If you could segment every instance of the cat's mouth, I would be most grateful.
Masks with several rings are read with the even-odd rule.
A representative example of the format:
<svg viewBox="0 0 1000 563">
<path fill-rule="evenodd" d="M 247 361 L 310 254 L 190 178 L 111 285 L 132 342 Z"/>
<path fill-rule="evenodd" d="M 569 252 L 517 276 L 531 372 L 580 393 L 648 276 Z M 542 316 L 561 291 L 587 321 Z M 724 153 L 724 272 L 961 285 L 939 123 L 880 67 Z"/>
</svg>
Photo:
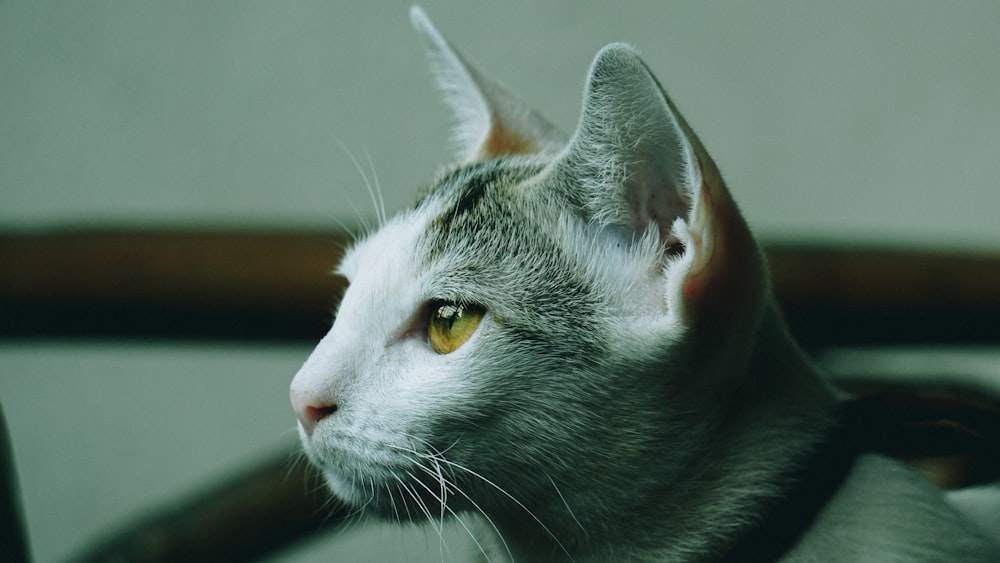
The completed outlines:
<svg viewBox="0 0 1000 563">
<path fill-rule="evenodd" d="M 402 506 L 414 504 L 428 506 L 441 504 L 440 477 L 419 460 L 433 457 L 407 446 L 363 442 L 356 439 L 331 440 L 329 436 L 321 437 L 315 435 L 304 443 L 306 455 L 314 465 L 320 469 L 331 492 L 345 503 L 370 510 L 391 518 L 402 518 L 395 514 Z"/>
<path fill-rule="evenodd" d="M 366 513 L 392 521 L 403 522 L 418 522 L 468 510 L 481 510 L 487 500 L 481 497 L 484 490 L 491 491 L 500 487 L 470 468 L 449 459 L 452 449 L 438 450 L 419 438 L 413 437 L 406 443 L 361 440 L 356 436 L 331 435 L 320 431 L 304 442 L 307 457 L 321 472 L 330 491 L 342 502 Z"/>
<path fill-rule="evenodd" d="M 451 513 L 457 488 L 443 473 L 437 474 L 419 463 L 408 461 L 402 464 L 391 464 L 366 462 L 357 464 L 340 461 L 336 463 L 318 463 L 330 491 L 343 502 L 371 514 L 397 522 L 421 521 L 445 513 Z"/>
</svg>

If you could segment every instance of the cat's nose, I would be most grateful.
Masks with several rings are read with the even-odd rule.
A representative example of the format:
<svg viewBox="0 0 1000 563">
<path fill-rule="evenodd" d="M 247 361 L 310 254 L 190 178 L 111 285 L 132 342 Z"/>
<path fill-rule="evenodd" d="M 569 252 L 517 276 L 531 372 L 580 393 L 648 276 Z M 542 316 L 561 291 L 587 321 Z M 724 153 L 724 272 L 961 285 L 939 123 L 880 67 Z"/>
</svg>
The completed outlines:
<svg viewBox="0 0 1000 563">
<path fill-rule="evenodd" d="M 321 398 L 293 384 L 290 389 L 290 399 L 295 413 L 306 434 L 310 436 L 319 421 L 335 413 L 338 409 L 336 402 Z"/>
</svg>

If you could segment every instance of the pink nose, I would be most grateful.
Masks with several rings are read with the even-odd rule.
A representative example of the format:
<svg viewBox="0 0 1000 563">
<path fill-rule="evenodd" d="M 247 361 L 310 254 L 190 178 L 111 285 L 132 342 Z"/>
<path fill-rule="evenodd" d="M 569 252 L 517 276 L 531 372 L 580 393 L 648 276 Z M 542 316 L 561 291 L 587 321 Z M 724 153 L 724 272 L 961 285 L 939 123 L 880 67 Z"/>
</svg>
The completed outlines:
<svg viewBox="0 0 1000 563">
<path fill-rule="evenodd" d="M 293 385 L 290 390 L 290 397 L 293 409 L 304 430 L 310 437 L 317 423 L 321 420 L 333 414 L 338 410 L 338 406 L 335 402 L 321 399 L 306 391 L 299 389 Z"/>
</svg>

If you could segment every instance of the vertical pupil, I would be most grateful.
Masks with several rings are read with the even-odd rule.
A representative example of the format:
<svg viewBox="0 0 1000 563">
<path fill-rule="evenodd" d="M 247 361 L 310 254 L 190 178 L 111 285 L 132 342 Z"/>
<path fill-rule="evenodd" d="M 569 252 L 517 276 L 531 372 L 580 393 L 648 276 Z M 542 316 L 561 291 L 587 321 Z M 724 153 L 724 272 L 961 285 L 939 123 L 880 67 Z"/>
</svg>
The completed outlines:
<svg viewBox="0 0 1000 563">
<path fill-rule="evenodd" d="M 448 354 L 458 349 L 472 336 L 485 312 L 483 307 L 475 305 L 466 305 L 454 302 L 440 300 L 433 303 L 427 325 L 427 340 L 432 349 L 439 354 Z"/>
<path fill-rule="evenodd" d="M 457 321 L 462 317 L 462 310 L 461 306 L 455 305 L 446 305 L 439 308 L 438 312 L 438 316 L 446 322 L 446 326 L 448 330 L 452 329 Z"/>
</svg>

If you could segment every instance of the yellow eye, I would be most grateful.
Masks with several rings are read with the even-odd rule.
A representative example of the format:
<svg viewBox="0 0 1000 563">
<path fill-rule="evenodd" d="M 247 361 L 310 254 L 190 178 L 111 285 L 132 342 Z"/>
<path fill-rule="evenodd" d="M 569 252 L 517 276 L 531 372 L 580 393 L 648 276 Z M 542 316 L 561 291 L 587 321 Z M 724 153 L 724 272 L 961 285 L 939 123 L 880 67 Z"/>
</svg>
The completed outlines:
<svg viewBox="0 0 1000 563">
<path fill-rule="evenodd" d="M 485 313 L 485 309 L 481 306 L 439 301 L 432 304 L 428 324 L 428 339 L 433 349 L 440 354 L 448 354 L 458 349 L 473 335 Z"/>
</svg>

